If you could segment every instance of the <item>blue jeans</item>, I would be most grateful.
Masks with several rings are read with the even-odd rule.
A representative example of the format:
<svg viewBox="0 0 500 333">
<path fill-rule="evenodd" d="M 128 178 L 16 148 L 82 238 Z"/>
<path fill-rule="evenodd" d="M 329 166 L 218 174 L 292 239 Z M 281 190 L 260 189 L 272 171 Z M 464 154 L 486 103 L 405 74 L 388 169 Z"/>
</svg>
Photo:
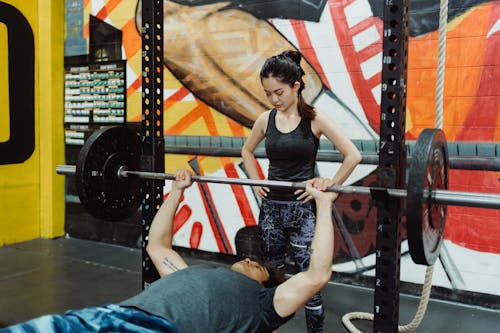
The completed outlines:
<svg viewBox="0 0 500 333">
<path fill-rule="evenodd" d="M 310 201 L 306 203 L 299 201 L 282 201 L 263 199 L 260 210 L 259 219 L 259 231 L 262 242 L 263 260 L 267 263 L 279 268 L 284 267 L 287 248 L 293 253 L 289 254 L 293 257 L 297 273 L 308 269 L 310 258 L 310 248 L 314 232 L 316 220 L 315 211 L 316 207 L 314 201 Z M 315 333 L 323 332 L 324 326 L 324 315 L 323 302 L 319 291 L 306 303 L 305 308 L 306 319 L 308 332 Z"/>
<path fill-rule="evenodd" d="M 72 310 L 68 311 L 63 315 L 47 315 L 37 318 L 2 329 L 0 329 L 0 333 L 57 333 L 61 332 L 66 333 L 86 333 L 109 332 L 132 333 L 179 333 L 177 329 L 165 319 L 131 308 L 111 304 L 98 307 L 92 307 L 79 310 Z"/>
</svg>

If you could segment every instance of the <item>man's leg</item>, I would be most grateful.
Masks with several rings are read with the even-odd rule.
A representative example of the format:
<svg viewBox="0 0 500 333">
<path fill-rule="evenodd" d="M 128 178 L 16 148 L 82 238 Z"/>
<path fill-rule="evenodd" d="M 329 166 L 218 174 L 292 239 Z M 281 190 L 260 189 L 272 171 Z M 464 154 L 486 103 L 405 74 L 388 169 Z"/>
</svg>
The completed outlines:
<svg viewBox="0 0 500 333">
<path fill-rule="evenodd" d="M 66 315 L 75 317 L 86 326 L 88 332 L 109 332 L 132 333 L 179 333 L 173 324 L 169 323 L 166 319 L 146 313 L 142 311 L 133 308 L 123 307 L 114 304 L 110 304 L 104 306 L 73 311 L 68 311 Z"/>
<path fill-rule="evenodd" d="M 4 329 L 0 329 L 0 333 L 86 333 L 109 332 L 132 333 L 179 333 L 175 327 L 166 320 L 162 318 L 148 314 L 139 310 L 119 306 L 111 304 L 99 307 L 94 307 L 77 310 L 72 310 L 68 311 L 63 315 L 48 315 L 33 319 L 29 321 L 11 326 Z"/>
<path fill-rule="evenodd" d="M 21 323 L 17 324 L 1 329 L 0 328 L 0 333 L 48 333 L 71 332 L 79 333 L 88 332 L 83 325 L 80 324 L 76 318 L 69 318 L 64 315 L 51 314 L 53 315 L 46 315 Z"/>
</svg>

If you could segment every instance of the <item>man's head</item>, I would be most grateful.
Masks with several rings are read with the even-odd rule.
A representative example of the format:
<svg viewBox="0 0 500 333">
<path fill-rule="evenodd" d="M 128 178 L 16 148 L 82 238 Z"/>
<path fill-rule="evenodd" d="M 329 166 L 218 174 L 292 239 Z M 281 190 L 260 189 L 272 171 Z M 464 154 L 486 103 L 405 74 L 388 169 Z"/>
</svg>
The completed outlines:
<svg viewBox="0 0 500 333">
<path fill-rule="evenodd" d="M 265 264 L 257 260 L 247 258 L 234 263 L 231 267 L 232 270 L 242 274 L 250 278 L 255 280 L 259 283 L 266 287 L 270 288 L 280 284 L 285 281 L 285 276 L 283 271 L 281 270 Z"/>
</svg>

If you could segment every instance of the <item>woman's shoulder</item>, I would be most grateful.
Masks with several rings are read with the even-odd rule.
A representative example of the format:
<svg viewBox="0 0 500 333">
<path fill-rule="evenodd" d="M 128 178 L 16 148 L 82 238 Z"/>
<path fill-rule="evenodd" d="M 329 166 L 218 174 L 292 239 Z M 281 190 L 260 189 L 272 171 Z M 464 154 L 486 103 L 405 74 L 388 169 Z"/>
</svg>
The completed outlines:
<svg viewBox="0 0 500 333">
<path fill-rule="evenodd" d="M 267 126 L 269 118 L 269 114 L 270 114 L 272 110 L 268 110 L 263 112 L 257 117 L 257 118 L 254 123 L 254 128 L 260 128 L 264 132 L 267 127 Z"/>
<path fill-rule="evenodd" d="M 268 110 L 263 112 L 258 116 L 256 121 L 267 122 L 272 111 L 272 109 Z"/>
<path fill-rule="evenodd" d="M 320 109 L 316 108 L 315 109 L 315 116 L 313 120 L 311 121 L 314 123 L 320 124 L 324 124 L 326 122 L 331 122 L 332 120 L 327 114 Z"/>
<path fill-rule="evenodd" d="M 334 127 L 333 120 L 324 112 L 317 108 L 315 108 L 316 114 L 315 118 L 311 121 L 311 127 L 316 136 L 318 137 L 324 133 L 324 132 L 333 127 Z"/>
</svg>

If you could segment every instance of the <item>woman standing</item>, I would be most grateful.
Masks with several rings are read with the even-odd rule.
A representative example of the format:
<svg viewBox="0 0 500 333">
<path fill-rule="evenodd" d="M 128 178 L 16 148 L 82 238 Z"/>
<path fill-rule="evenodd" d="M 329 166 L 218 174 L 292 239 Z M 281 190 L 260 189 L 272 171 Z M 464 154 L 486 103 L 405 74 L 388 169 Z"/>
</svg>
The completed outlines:
<svg viewBox="0 0 500 333">
<path fill-rule="evenodd" d="M 250 178 L 259 179 L 254 151 L 260 142 L 265 138 L 265 149 L 269 161 L 268 180 L 301 182 L 315 177 L 315 161 L 319 143 L 319 138 L 323 135 L 330 140 L 343 155 L 344 159 L 340 167 L 326 187 L 336 184 L 342 184 L 347 179 L 361 159 L 360 153 L 348 137 L 344 135 L 334 122 L 321 111 L 306 103 L 302 96 L 304 85 L 303 78 L 304 72 L 300 65 L 301 55 L 298 51 L 285 51 L 280 54 L 269 58 L 265 62 L 260 73 L 261 82 L 269 102 L 273 105 L 273 109 L 262 113 L 256 120 L 249 136 L 242 149 L 243 162 Z M 315 219 L 315 207 L 311 197 L 305 191 L 276 188 L 256 187 L 256 192 L 262 199 L 259 221 L 259 229 L 263 249 L 264 261 L 278 268 L 284 268 L 287 244 L 291 250 L 297 272 L 305 271 L 309 264 L 311 242 L 313 235 Z M 318 292 L 305 306 L 308 332 L 323 332 L 324 314 L 321 296 Z"/>
</svg>

